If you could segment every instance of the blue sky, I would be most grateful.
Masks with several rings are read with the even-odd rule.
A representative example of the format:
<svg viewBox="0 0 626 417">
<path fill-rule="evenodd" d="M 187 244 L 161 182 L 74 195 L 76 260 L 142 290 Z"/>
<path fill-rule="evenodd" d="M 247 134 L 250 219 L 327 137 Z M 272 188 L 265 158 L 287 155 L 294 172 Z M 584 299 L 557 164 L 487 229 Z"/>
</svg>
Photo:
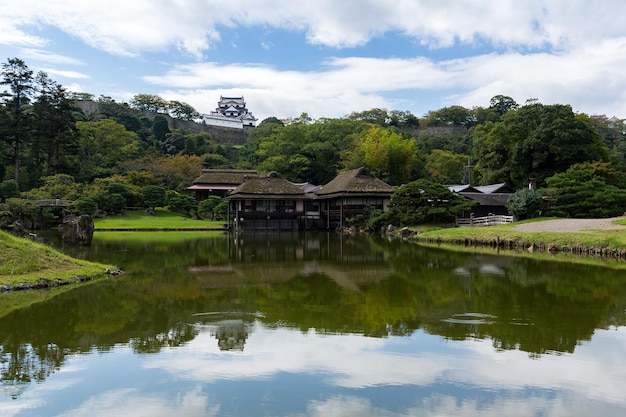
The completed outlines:
<svg viewBox="0 0 626 417">
<path fill-rule="evenodd" d="M 576 112 L 626 118 L 626 4 L 623 0 L 578 1 L 574 0 L 315 0 L 251 0 L 247 2 L 216 0 L 138 0 L 95 2 L 72 0 L 3 2 L 0 13 L 0 60 L 19 56 L 34 71 L 42 70 L 69 89 L 128 102 L 135 94 L 156 94 L 167 100 L 186 101 L 203 114 L 215 109 L 219 96 L 244 96 L 250 110 L 259 120 L 272 116 L 283 118 L 296 117 L 305 112 L 314 118 L 337 117 L 377 107 L 392 110 L 407 110 L 421 118 L 426 112 L 452 105 L 488 107 L 490 98 L 499 94 L 510 96 L 520 104 L 533 97 L 545 104 L 570 104 Z"/>
</svg>

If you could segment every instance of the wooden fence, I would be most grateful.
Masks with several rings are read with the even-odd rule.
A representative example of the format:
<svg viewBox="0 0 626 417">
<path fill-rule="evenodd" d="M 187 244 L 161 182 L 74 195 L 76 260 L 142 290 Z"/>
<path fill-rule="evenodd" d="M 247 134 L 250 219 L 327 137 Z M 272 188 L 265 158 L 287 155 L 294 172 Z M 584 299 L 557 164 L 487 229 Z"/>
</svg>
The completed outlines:
<svg viewBox="0 0 626 417">
<path fill-rule="evenodd" d="M 456 219 L 456 227 L 466 227 L 489 226 L 510 223 L 514 222 L 514 216 L 496 215 L 492 215 L 483 217 L 459 218 Z"/>
</svg>

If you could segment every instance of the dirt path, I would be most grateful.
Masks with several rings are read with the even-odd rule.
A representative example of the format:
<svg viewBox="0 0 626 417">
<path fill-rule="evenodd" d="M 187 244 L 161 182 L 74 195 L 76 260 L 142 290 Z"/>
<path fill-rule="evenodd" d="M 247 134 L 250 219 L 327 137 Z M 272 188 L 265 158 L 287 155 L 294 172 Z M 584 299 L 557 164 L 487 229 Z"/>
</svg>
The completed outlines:
<svg viewBox="0 0 626 417">
<path fill-rule="evenodd" d="M 619 225 L 612 223 L 616 220 L 625 219 L 626 217 L 620 215 L 620 217 L 600 219 L 558 219 L 522 224 L 515 226 L 515 230 L 527 232 L 539 232 L 543 231 L 552 232 L 579 232 L 587 230 L 615 230 L 626 229 L 626 225 Z"/>
</svg>

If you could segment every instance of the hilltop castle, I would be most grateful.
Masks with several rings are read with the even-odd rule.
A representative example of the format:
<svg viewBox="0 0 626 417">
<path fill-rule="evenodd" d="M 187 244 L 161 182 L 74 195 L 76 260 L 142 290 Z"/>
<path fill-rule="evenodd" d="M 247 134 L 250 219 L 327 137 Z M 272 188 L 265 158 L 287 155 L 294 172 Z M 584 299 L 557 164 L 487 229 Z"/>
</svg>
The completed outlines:
<svg viewBox="0 0 626 417">
<path fill-rule="evenodd" d="M 217 109 L 209 114 L 202 114 L 202 123 L 209 125 L 216 126 L 240 129 L 254 127 L 257 120 L 246 107 L 246 103 L 243 96 L 239 97 L 226 97 L 220 96 Z"/>
</svg>

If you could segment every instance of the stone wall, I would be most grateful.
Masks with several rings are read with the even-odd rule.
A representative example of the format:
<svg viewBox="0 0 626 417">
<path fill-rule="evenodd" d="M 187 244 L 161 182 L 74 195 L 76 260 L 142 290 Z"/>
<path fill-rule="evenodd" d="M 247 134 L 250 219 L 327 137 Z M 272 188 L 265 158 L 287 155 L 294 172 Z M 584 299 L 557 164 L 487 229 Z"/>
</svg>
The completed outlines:
<svg viewBox="0 0 626 417">
<path fill-rule="evenodd" d="M 130 110 L 136 114 L 142 114 L 152 120 L 157 116 L 161 116 L 167 119 L 169 128 L 183 130 L 194 134 L 205 132 L 218 144 L 233 145 L 243 145 L 246 141 L 247 137 L 247 133 L 250 128 L 238 129 L 208 125 L 203 123 L 197 123 L 193 121 L 188 121 L 176 119 L 166 114 L 144 111 Z M 78 101 L 77 104 L 82 110 L 88 118 L 98 113 L 98 104 L 94 101 Z"/>
</svg>

